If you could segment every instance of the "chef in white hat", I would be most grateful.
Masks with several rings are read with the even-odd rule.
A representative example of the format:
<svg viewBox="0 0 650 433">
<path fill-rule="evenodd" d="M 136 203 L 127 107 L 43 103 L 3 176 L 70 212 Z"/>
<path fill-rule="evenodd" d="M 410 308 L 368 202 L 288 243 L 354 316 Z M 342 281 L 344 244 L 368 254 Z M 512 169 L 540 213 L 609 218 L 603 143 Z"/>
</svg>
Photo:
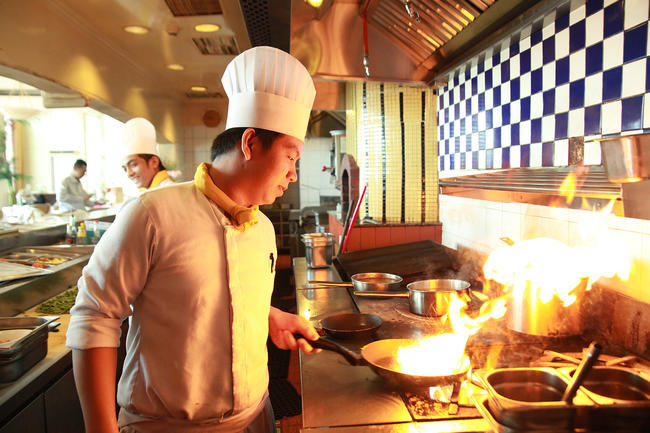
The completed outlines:
<svg viewBox="0 0 650 433">
<path fill-rule="evenodd" d="M 160 186 L 170 185 L 174 183 L 167 172 L 157 152 L 156 135 L 154 126 L 147 120 L 143 118 L 133 118 L 125 123 L 122 136 L 122 140 L 120 148 L 122 163 L 122 167 L 130 180 L 134 182 L 138 188 L 145 189 L 151 189 Z"/>
<path fill-rule="evenodd" d="M 258 209 L 259 204 L 270 203 L 283 194 L 289 183 L 297 180 L 296 163 L 300 156 L 315 92 L 312 79 L 302 64 L 284 51 L 269 47 L 255 47 L 233 58 L 221 79 L 229 99 L 227 129 L 215 139 L 212 149 L 213 161 L 199 165 L 193 181 L 147 191 L 126 205 L 97 246 L 78 284 L 79 292 L 67 332 L 67 345 L 72 348 L 75 378 L 86 424 L 102 431 L 138 433 L 169 432 L 274 432 L 275 422 L 267 391 L 268 379 L 266 342 L 269 335 L 278 348 L 313 352 L 309 341 L 318 339 L 318 334 L 306 319 L 270 306 L 277 254 L 273 224 Z M 116 349 L 120 342 L 120 321 L 130 316 L 126 358 L 116 397 L 121 408 L 118 421 L 115 416 L 114 378 Z"/>
</svg>

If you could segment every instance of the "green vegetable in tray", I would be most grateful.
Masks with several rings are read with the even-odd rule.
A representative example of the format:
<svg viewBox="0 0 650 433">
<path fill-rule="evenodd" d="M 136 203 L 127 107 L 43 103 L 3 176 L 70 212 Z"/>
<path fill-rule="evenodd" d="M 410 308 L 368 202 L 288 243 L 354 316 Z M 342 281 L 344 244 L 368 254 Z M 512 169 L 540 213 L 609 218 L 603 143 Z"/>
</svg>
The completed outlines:
<svg viewBox="0 0 650 433">
<path fill-rule="evenodd" d="M 74 304 L 78 290 L 76 286 L 72 286 L 73 288 L 41 304 L 36 308 L 35 312 L 42 314 L 50 315 L 67 314 Z"/>
</svg>

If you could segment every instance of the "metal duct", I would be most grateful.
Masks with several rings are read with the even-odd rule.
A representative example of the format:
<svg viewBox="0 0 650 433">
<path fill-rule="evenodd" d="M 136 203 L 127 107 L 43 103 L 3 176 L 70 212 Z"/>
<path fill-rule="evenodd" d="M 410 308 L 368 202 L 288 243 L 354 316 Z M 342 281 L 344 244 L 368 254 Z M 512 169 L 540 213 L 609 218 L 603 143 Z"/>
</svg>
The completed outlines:
<svg viewBox="0 0 650 433">
<path fill-rule="evenodd" d="M 248 33 L 252 46 L 271 46 L 289 52 L 290 44 L 291 22 L 291 0 L 240 0 L 240 5 L 246 25 Z"/>
</svg>

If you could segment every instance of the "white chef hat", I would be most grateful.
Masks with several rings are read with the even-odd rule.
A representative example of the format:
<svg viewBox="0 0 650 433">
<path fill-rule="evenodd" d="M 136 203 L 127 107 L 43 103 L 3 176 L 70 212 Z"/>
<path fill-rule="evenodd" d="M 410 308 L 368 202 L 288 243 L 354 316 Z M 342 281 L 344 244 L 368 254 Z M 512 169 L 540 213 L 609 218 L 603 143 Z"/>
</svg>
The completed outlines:
<svg viewBox="0 0 650 433">
<path fill-rule="evenodd" d="M 228 65 L 222 78 L 222 83 L 229 100 L 226 128 L 245 127 L 261 128 L 285 134 L 304 140 L 311 110 L 316 93 L 312 79 L 308 71 L 298 60 L 282 50 L 266 46 L 258 46 L 245 51 L 233 59 Z"/>
<path fill-rule="evenodd" d="M 158 155 L 156 141 L 156 134 L 154 126 L 147 120 L 143 118 L 133 118 L 126 122 L 123 129 L 121 147 L 121 157 L 124 158 L 129 155 L 138 154 L 149 154 Z"/>
</svg>

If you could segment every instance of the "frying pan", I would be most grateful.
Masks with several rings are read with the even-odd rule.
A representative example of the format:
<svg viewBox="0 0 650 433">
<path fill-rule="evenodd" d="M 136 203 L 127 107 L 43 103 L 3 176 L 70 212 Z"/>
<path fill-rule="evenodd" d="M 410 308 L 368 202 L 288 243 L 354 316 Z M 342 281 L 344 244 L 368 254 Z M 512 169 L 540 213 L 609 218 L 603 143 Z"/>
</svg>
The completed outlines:
<svg viewBox="0 0 650 433">
<path fill-rule="evenodd" d="M 402 278 L 397 275 L 386 273 L 381 273 L 373 272 L 371 273 L 360 273 L 352 275 L 351 279 L 352 283 L 346 282 L 314 281 L 309 281 L 310 285 L 344 287 L 354 287 L 355 290 L 360 291 L 377 291 L 381 292 L 398 290 L 401 288 Z"/>
<path fill-rule="evenodd" d="M 398 349 L 417 343 L 417 340 L 403 339 L 387 339 L 374 341 L 362 347 L 360 354 L 350 350 L 339 343 L 327 337 L 322 337 L 316 341 L 308 341 L 313 347 L 336 352 L 342 355 L 352 365 L 362 365 L 369 366 L 372 370 L 393 387 L 405 389 L 421 388 L 434 386 L 447 385 L 462 381 L 469 369 L 469 364 L 460 371 L 448 375 L 436 376 L 422 376 L 400 372 L 397 360 Z M 295 338 L 304 338 L 298 334 Z"/>
<path fill-rule="evenodd" d="M 373 314 L 349 313 L 339 313 L 323 318 L 320 322 L 320 326 L 327 334 L 333 338 L 344 339 L 363 338 L 372 336 L 382 323 L 382 319 L 378 316 Z"/>
</svg>

